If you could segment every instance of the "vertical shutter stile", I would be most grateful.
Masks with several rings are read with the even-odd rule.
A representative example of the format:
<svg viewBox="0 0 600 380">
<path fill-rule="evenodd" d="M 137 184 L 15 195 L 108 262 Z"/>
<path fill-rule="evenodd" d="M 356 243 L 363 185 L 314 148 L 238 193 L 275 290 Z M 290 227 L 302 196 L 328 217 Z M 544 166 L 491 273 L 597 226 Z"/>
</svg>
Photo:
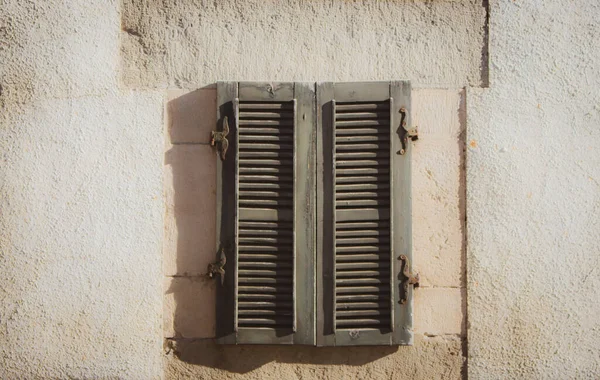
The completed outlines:
<svg viewBox="0 0 600 380">
<path fill-rule="evenodd" d="M 234 252 L 234 263 L 239 263 L 239 201 L 237 196 L 239 193 L 239 145 L 240 141 L 239 136 L 239 98 L 236 97 L 233 102 L 234 119 L 236 128 L 235 128 L 233 137 L 235 138 L 235 158 L 234 156 L 235 164 L 235 182 L 236 206 L 234 209 L 235 213 L 234 222 L 235 226 L 234 227 L 235 232 L 233 248 Z M 238 272 L 239 270 L 238 265 L 234 265 L 233 268 L 234 287 L 233 292 L 234 314 L 234 331 L 238 333 L 239 323 L 238 319 L 239 317 L 239 276 Z"/>
<path fill-rule="evenodd" d="M 391 142 L 394 140 L 394 127 L 396 118 L 394 114 L 394 98 L 390 95 L 389 103 L 390 115 L 390 126 L 389 130 L 390 152 L 388 184 L 390 189 L 390 194 L 389 198 L 390 220 L 389 239 L 390 249 L 389 262 L 390 268 L 389 273 L 390 295 L 390 329 L 393 333 L 395 329 L 395 306 L 396 292 L 394 284 L 394 254 L 395 250 L 394 243 L 394 217 L 393 213 L 394 207 L 394 198 L 393 193 L 394 185 L 393 181 L 394 165 L 394 159 L 392 159 L 394 155 L 393 147 Z"/>
</svg>

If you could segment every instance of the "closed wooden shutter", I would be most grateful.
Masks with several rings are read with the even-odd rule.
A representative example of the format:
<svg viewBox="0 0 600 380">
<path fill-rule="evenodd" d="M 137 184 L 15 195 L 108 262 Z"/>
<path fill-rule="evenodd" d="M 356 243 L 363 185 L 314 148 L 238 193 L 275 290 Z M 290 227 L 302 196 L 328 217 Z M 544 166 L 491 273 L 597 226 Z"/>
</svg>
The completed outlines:
<svg viewBox="0 0 600 380">
<path fill-rule="evenodd" d="M 217 250 L 226 253 L 225 281 L 218 291 L 217 316 L 217 337 L 221 343 L 292 344 L 315 344 L 314 319 L 315 293 L 314 287 L 315 227 L 314 199 L 315 195 L 315 105 L 314 84 L 288 83 L 223 82 L 218 84 L 218 115 L 221 125 L 227 120 L 229 129 L 227 150 L 224 159 L 219 158 L 217 166 L 218 186 Z"/>
<path fill-rule="evenodd" d="M 366 83 L 322 83 L 317 86 L 318 145 L 317 150 L 317 267 L 318 294 L 317 305 L 317 344 L 322 346 L 333 345 L 391 345 L 412 343 L 412 289 L 404 290 L 402 270 L 411 260 L 410 191 L 410 150 L 404 151 L 402 141 L 406 137 L 402 123 L 410 124 L 410 82 L 370 82 Z"/>
</svg>

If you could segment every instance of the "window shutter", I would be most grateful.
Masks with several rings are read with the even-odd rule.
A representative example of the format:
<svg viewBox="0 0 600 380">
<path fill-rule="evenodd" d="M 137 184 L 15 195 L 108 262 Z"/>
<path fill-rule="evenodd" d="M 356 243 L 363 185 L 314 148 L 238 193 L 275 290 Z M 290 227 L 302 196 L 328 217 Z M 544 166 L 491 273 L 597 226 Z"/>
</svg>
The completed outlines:
<svg viewBox="0 0 600 380">
<path fill-rule="evenodd" d="M 412 344 L 412 289 L 404 284 L 409 280 L 402 272 L 412 262 L 411 241 L 410 149 L 403 150 L 403 141 L 407 136 L 403 125 L 410 125 L 411 88 L 409 82 L 370 82 L 366 83 L 322 83 L 317 85 L 317 260 L 317 346 Z"/>
<path fill-rule="evenodd" d="M 217 161 L 217 255 L 222 251 L 226 259 L 224 281 L 217 284 L 217 338 L 220 343 L 239 344 L 315 344 L 314 316 L 315 294 L 314 264 L 315 192 L 315 99 L 314 84 L 295 83 L 218 82 L 218 124 L 221 131 L 228 129 L 228 146 L 223 158 L 223 144 L 221 144 Z"/>
</svg>

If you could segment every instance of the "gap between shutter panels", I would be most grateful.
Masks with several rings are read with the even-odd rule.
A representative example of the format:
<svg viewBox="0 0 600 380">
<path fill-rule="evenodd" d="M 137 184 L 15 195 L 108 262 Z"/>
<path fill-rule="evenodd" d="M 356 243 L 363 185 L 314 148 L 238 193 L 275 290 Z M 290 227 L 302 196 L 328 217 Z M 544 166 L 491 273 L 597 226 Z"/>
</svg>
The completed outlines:
<svg viewBox="0 0 600 380">
<path fill-rule="evenodd" d="M 334 123 L 335 237 L 335 268 L 334 323 L 336 329 L 360 330 L 365 329 L 378 329 L 384 332 L 393 330 L 391 281 L 390 210 L 390 101 L 372 102 L 333 102 Z"/>
<path fill-rule="evenodd" d="M 238 230 L 237 327 L 257 328 L 294 329 L 294 217 L 293 213 L 294 195 L 294 125 L 295 111 L 294 102 L 255 102 L 239 101 L 238 106 L 238 134 L 239 138 L 238 173 Z"/>
</svg>

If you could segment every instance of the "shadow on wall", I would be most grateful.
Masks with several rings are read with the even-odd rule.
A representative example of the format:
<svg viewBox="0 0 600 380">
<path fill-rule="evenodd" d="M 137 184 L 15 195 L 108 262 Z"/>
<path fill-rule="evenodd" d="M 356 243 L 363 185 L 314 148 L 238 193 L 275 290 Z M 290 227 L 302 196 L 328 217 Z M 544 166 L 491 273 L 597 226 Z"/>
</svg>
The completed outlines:
<svg viewBox="0 0 600 380">
<path fill-rule="evenodd" d="M 297 364 L 361 366 L 395 353 L 403 348 L 387 346 L 339 347 L 284 346 L 217 345 L 211 338 L 204 340 L 178 340 L 173 350 L 178 359 L 190 364 L 199 365 L 236 373 L 246 373 L 254 370 L 270 362 Z"/>
</svg>

